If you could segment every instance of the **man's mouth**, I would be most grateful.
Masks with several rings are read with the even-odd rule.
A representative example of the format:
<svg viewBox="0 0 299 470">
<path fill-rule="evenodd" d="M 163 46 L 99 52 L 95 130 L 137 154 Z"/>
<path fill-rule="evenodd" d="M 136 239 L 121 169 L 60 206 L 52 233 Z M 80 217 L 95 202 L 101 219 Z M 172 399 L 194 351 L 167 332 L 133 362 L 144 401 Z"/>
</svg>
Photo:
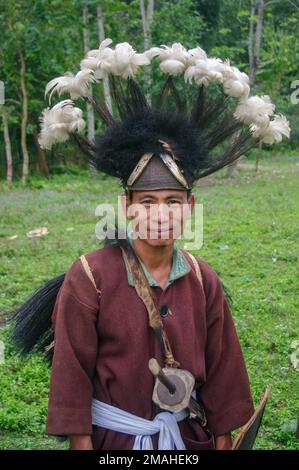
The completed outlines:
<svg viewBox="0 0 299 470">
<path fill-rule="evenodd" d="M 170 237 L 171 233 L 172 235 L 173 229 L 164 229 L 166 230 L 157 229 L 159 230 L 151 229 L 150 228 L 149 233 L 151 235 L 155 235 L 162 236 L 169 235 Z"/>
</svg>

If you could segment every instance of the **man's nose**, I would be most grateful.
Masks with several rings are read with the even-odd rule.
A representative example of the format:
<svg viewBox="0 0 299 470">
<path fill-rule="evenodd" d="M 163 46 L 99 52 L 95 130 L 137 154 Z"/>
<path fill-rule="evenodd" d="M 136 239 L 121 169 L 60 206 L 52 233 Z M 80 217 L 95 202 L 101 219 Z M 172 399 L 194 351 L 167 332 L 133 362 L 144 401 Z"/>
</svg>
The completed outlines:
<svg viewBox="0 0 299 470">
<path fill-rule="evenodd" d="M 156 204 L 153 211 L 152 219 L 153 221 L 158 223 L 161 224 L 168 222 L 170 219 L 170 213 L 168 205 L 164 203 L 160 203 L 162 204 Z"/>
</svg>

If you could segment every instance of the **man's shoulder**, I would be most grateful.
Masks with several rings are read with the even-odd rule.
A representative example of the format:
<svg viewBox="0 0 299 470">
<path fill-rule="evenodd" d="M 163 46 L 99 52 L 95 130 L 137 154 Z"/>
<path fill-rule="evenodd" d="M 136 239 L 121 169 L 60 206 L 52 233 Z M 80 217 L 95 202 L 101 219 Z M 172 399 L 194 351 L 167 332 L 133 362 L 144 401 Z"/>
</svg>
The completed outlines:
<svg viewBox="0 0 299 470">
<path fill-rule="evenodd" d="M 72 262 L 68 271 L 68 274 L 74 274 L 82 272 L 83 263 L 82 262 L 82 256 L 86 259 L 87 263 L 93 274 L 98 274 L 103 267 L 106 269 L 109 267 L 113 266 L 113 264 L 119 261 L 121 256 L 121 252 L 118 246 L 114 245 L 112 246 L 107 246 L 101 247 L 97 249 L 83 254 L 76 259 Z"/>
<path fill-rule="evenodd" d="M 217 272 L 213 269 L 211 265 L 205 260 L 197 255 L 195 255 L 186 250 L 181 250 L 188 256 L 189 260 L 192 255 L 196 260 L 199 266 L 202 276 L 207 282 L 215 280 L 217 280 L 218 276 Z"/>
<path fill-rule="evenodd" d="M 204 259 L 198 256 L 199 255 L 194 255 L 194 256 L 197 261 L 199 265 L 203 282 L 203 287 L 206 294 L 206 295 L 210 295 L 210 294 L 221 286 L 221 281 L 219 276 L 215 269 Z"/>
<path fill-rule="evenodd" d="M 90 295 L 94 295 L 94 304 L 97 300 L 99 291 L 101 292 L 103 280 L 108 280 L 111 284 L 119 282 L 119 277 L 118 275 L 121 271 L 121 259 L 122 257 L 120 248 L 117 245 L 113 246 L 102 247 L 96 250 L 84 254 L 75 259 L 67 271 L 64 279 L 63 288 L 69 292 L 77 296 L 80 292 L 80 299 L 85 298 L 84 302 L 88 304 Z"/>
<path fill-rule="evenodd" d="M 85 254 L 84 255 L 88 262 L 89 263 L 94 264 L 92 263 L 97 263 L 100 261 L 119 259 L 121 255 L 121 253 L 120 249 L 118 245 L 109 245 L 111 246 L 107 246 L 101 247 L 93 251 L 89 252 Z"/>
</svg>

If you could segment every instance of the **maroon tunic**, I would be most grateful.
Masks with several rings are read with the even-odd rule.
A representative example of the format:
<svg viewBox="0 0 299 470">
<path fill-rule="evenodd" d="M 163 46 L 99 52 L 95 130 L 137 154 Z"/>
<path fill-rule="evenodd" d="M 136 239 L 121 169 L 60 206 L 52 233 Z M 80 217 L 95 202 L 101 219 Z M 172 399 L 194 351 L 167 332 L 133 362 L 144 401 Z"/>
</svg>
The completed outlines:
<svg viewBox="0 0 299 470">
<path fill-rule="evenodd" d="M 118 245 L 97 250 L 86 256 L 101 294 L 101 299 L 83 268 L 80 260 L 75 261 L 66 276 L 59 293 L 53 314 L 53 322 L 55 326 L 55 344 L 51 378 L 50 395 L 46 433 L 56 435 L 84 434 L 92 436 L 94 449 L 113 450 L 132 449 L 135 437 L 91 425 L 91 405 L 92 397 L 146 419 L 152 419 L 160 410 L 151 400 L 154 383 L 154 379 L 148 368 L 148 360 L 154 356 L 163 367 L 163 359 L 155 333 L 149 326 L 146 308 L 133 287 L 129 285 L 122 253 Z M 252 416 L 253 408 L 248 379 L 242 353 L 235 329 L 219 278 L 207 263 L 198 258 L 202 272 L 203 288 L 200 284 L 193 266 L 189 273 L 177 279 L 165 289 L 151 286 L 159 307 L 166 304 L 173 313 L 162 319 L 176 360 L 195 376 L 197 392 L 205 408 L 210 428 L 215 436 L 223 435 L 243 425 Z M 178 424 L 187 449 L 211 449 L 211 443 L 198 423 L 188 418 Z M 154 436 L 153 441 L 156 446 L 158 436 Z"/>
</svg>

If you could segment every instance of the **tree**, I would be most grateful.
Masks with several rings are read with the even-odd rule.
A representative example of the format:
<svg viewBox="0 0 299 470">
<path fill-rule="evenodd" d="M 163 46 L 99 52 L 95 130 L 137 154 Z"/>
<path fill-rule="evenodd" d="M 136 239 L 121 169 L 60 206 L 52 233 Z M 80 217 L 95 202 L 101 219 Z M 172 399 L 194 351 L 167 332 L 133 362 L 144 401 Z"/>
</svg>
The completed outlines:
<svg viewBox="0 0 299 470">
<path fill-rule="evenodd" d="M 25 80 L 26 73 L 26 69 L 24 53 L 21 47 L 19 49 L 19 56 L 21 68 L 20 73 L 20 82 L 22 93 L 22 109 L 21 132 L 21 144 L 23 155 L 23 159 L 22 182 L 26 183 L 28 177 L 29 171 L 29 156 L 27 144 L 27 140 L 26 129 L 28 121 L 28 93 L 26 85 L 26 78 Z"/>
<path fill-rule="evenodd" d="M 97 15 L 98 33 L 99 43 L 101 43 L 105 38 L 104 16 L 104 14 L 101 5 L 97 5 Z M 105 77 L 103 80 L 103 86 L 105 102 L 107 107 L 111 114 L 112 114 L 112 104 L 110 92 L 109 82 L 109 78 Z"/>
<path fill-rule="evenodd" d="M 9 2 L 1 2 L 0 14 L 1 32 L 0 64 L 1 78 L 4 82 L 7 100 L 12 104 L 8 110 L 8 120 L 10 124 L 12 139 L 11 144 L 13 153 L 16 159 L 22 152 L 22 180 L 26 181 L 29 170 L 29 166 L 34 164 L 34 158 L 40 162 L 41 155 L 37 149 L 34 134 L 38 127 L 38 120 L 45 105 L 44 96 L 45 85 L 49 80 L 71 68 L 77 63 L 82 56 L 82 51 L 78 50 L 77 44 L 80 43 L 82 28 L 73 28 L 78 20 L 78 9 L 74 7 L 74 2 L 70 0 L 58 2 L 54 9 L 50 8 L 47 1 L 41 0 L 31 3 L 20 0 L 13 0 Z M 16 160 L 14 175 L 17 176 L 18 163 Z"/>
<path fill-rule="evenodd" d="M 95 137 L 95 130 L 94 111 L 92 106 L 88 101 L 87 106 L 87 118 L 88 134 L 88 138 L 90 142 L 93 142 Z M 83 25 L 84 23 L 83 33 L 84 53 L 87 54 L 87 53 L 90 49 L 90 42 L 88 26 L 88 10 L 87 6 L 83 6 Z M 92 88 L 90 88 L 90 95 L 92 98 Z"/>
<path fill-rule="evenodd" d="M 251 86 L 253 86 L 255 82 L 255 78 L 257 69 L 260 61 L 260 55 L 262 39 L 263 30 L 264 12 L 264 0 L 251 0 L 251 12 L 250 16 L 249 39 L 248 46 L 249 64 L 250 70 L 249 74 Z"/>
<path fill-rule="evenodd" d="M 148 50 L 151 46 L 151 25 L 153 20 L 154 8 L 154 0 L 148 0 L 147 3 L 147 7 L 145 7 L 145 2 L 144 0 L 140 0 L 140 7 L 142 22 L 144 38 L 144 50 Z"/>
<path fill-rule="evenodd" d="M 12 158 L 11 143 L 10 139 L 9 130 L 8 119 L 7 112 L 4 105 L 1 105 L 0 107 L 3 123 L 4 140 L 5 144 L 6 159 L 7 165 L 7 174 L 6 178 L 9 184 L 12 182 L 13 172 L 13 165 Z"/>
<path fill-rule="evenodd" d="M 150 49 L 151 45 L 151 27 L 153 19 L 154 9 L 154 0 L 148 0 L 146 8 L 144 0 L 140 0 L 140 7 L 142 22 L 144 38 L 144 50 Z M 151 87 L 151 78 L 150 69 L 145 69 L 145 81 L 148 91 Z M 150 103 L 150 95 L 148 92 L 148 99 Z"/>
</svg>

